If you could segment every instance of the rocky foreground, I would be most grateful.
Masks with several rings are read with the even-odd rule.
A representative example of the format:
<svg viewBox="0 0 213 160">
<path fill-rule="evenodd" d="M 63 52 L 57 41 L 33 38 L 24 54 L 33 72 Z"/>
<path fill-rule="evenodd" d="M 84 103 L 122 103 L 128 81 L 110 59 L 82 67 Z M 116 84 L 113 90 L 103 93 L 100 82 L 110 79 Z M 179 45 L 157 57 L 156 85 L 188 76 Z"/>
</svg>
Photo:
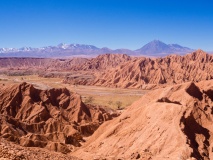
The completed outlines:
<svg viewBox="0 0 213 160">
<path fill-rule="evenodd" d="M 23 147 L 19 145 L 9 142 L 3 139 L 0 139 L 0 160 L 41 160 L 45 159 L 46 160 L 80 160 L 79 158 L 67 155 L 68 154 L 63 154 L 56 152 L 51 152 L 51 151 L 40 148 L 27 147 Z"/>
<path fill-rule="evenodd" d="M 85 160 L 98 159 L 119 159 L 123 160 L 130 159 L 137 159 L 146 160 L 153 159 L 157 160 L 172 159 L 176 159 L 193 160 L 191 159 L 206 160 L 213 159 L 213 80 L 208 81 L 202 81 L 198 83 L 190 82 L 175 85 L 151 91 L 146 94 L 130 106 L 119 116 L 117 113 L 110 110 L 107 111 L 100 107 L 88 106 L 82 103 L 80 96 L 65 89 L 60 89 L 40 90 L 27 83 L 5 86 L 1 86 L 0 95 L 0 158 L 19 160 L 20 159 L 81 159 Z"/>
<path fill-rule="evenodd" d="M 60 89 L 40 90 L 31 85 L 26 83 L 10 85 L 2 85 L 0 92 L 0 138 L 14 143 L 24 147 L 37 147 L 66 154 L 72 151 L 75 147 L 80 147 L 85 140 L 85 138 L 89 136 L 105 121 L 110 120 L 119 114 L 111 110 L 106 111 L 106 110 L 100 107 L 88 106 L 82 103 L 80 95 L 69 91 L 65 88 Z"/>
</svg>

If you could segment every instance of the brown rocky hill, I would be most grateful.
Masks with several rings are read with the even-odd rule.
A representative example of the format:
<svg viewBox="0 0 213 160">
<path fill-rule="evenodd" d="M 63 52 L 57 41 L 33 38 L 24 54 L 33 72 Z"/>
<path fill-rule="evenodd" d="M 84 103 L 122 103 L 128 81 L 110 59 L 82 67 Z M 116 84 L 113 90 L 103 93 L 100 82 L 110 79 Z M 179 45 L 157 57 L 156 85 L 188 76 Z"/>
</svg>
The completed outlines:
<svg viewBox="0 0 213 160">
<path fill-rule="evenodd" d="M 148 83 L 148 87 L 156 86 L 156 84 L 176 84 L 185 82 L 189 81 L 193 81 L 197 82 L 203 80 L 208 80 L 213 78 L 213 55 L 208 54 L 201 50 L 197 50 L 197 51 L 187 55 L 183 56 L 176 55 L 172 55 L 162 58 L 157 58 L 153 59 L 149 58 L 136 58 L 121 65 L 113 69 L 106 71 L 102 74 L 95 80 L 94 84 L 97 85 L 112 87 L 135 88 L 146 88 Z"/>
<path fill-rule="evenodd" d="M 213 144 L 213 80 L 208 81 L 203 81 L 195 84 L 190 82 L 183 84 L 179 84 L 172 86 L 155 90 L 147 94 L 127 108 L 119 117 L 105 123 L 100 127 L 95 132 L 88 140 L 85 145 L 75 152 L 73 155 L 78 155 L 79 158 L 86 159 L 134 159 L 141 159 L 145 160 L 152 159 L 158 160 L 171 159 L 197 159 L 202 160 L 213 159 L 213 151 L 212 153 Z"/>
<path fill-rule="evenodd" d="M 131 57 L 125 54 L 102 54 L 104 55 L 100 55 L 95 58 L 93 58 L 80 65 L 73 66 L 72 71 L 76 71 L 77 72 L 76 74 L 66 75 L 64 79 L 63 80 L 64 83 L 74 84 L 89 85 L 94 83 L 95 77 L 98 77 L 100 73 L 101 73 L 106 70 L 117 67 L 118 66 L 132 59 Z"/>
<path fill-rule="evenodd" d="M 35 88 L 32 85 L 25 83 L 20 84 L 1 86 L 0 95 L 0 137 L 4 138 L 26 147 L 37 147 L 46 148 L 50 150 L 66 153 L 72 151 L 73 146 L 81 146 L 81 142 L 85 142 L 84 138 L 92 134 L 99 126 L 102 122 L 112 119 L 113 116 L 117 116 L 115 112 L 109 113 L 104 109 L 100 107 L 88 106 L 82 103 L 80 95 L 69 91 L 65 88 L 59 89 L 42 90 Z"/>
<path fill-rule="evenodd" d="M 78 66 L 76 66 L 75 70 L 104 70 L 115 67 L 123 63 L 131 60 L 132 58 L 129 56 L 125 54 L 102 54 L 104 55 L 100 55 L 95 58 L 93 58 L 89 60 L 82 65 Z"/>
</svg>

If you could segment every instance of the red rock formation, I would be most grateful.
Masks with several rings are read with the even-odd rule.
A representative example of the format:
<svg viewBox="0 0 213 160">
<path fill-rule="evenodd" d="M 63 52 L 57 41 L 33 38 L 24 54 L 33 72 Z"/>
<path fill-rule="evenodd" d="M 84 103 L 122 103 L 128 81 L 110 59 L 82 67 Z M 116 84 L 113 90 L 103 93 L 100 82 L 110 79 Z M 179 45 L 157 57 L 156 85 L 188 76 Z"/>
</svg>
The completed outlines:
<svg viewBox="0 0 213 160">
<path fill-rule="evenodd" d="M 80 66 L 76 66 L 76 70 L 105 70 L 111 68 L 113 68 L 123 63 L 131 60 L 131 57 L 125 54 L 102 54 L 104 55 L 100 55 L 95 58 L 93 58 L 90 60 L 86 62 L 82 65 Z"/>
<path fill-rule="evenodd" d="M 93 84 L 97 85 L 112 87 L 133 88 L 147 88 L 147 84 L 149 85 L 148 87 L 155 87 L 159 84 L 176 84 L 191 81 L 197 82 L 203 80 L 208 80 L 213 78 L 213 56 L 206 53 L 201 50 L 197 50 L 197 51 L 190 54 L 184 56 L 172 55 L 162 58 L 150 59 L 152 58 L 136 58 L 121 65 L 116 68 L 109 71 L 106 71 L 97 78 Z"/>
<path fill-rule="evenodd" d="M 23 146 L 32 147 L 39 147 L 61 152 L 66 153 L 72 150 L 72 146 L 80 146 L 84 136 L 89 136 L 98 128 L 100 124 L 107 120 L 112 119 L 112 115 L 99 107 L 87 106 L 81 102 L 80 95 L 71 92 L 65 88 L 59 89 L 41 90 L 34 88 L 31 84 L 23 83 L 18 85 L 3 86 L 0 91 L 0 136 L 8 140 L 13 141 Z"/>
<path fill-rule="evenodd" d="M 186 83 L 181 85 L 177 85 L 152 91 L 142 97 L 141 99 L 134 103 L 118 117 L 102 125 L 88 140 L 85 145 L 75 152 L 73 155 L 78 155 L 79 158 L 86 159 L 102 159 L 106 158 L 117 159 L 145 159 L 143 160 L 153 159 L 212 159 L 213 155 L 212 151 L 213 143 L 213 80 L 209 81 L 203 81 L 197 84 L 193 83 Z"/>
</svg>

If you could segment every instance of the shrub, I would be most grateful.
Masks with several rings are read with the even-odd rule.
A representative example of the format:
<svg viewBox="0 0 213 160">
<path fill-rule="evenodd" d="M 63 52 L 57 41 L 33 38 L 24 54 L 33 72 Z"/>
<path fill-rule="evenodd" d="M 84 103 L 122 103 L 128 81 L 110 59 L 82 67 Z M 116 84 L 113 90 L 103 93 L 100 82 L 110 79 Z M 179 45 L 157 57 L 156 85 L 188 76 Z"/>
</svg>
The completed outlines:
<svg viewBox="0 0 213 160">
<path fill-rule="evenodd" d="M 111 105 L 113 103 L 110 99 L 110 101 L 108 101 L 108 104 Z"/>
<path fill-rule="evenodd" d="M 92 103 L 94 100 L 95 99 L 91 96 L 89 96 L 85 101 L 85 103 Z"/>
<path fill-rule="evenodd" d="M 121 101 L 116 101 L 116 103 L 117 109 L 121 109 L 122 103 Z"/>
</svg>

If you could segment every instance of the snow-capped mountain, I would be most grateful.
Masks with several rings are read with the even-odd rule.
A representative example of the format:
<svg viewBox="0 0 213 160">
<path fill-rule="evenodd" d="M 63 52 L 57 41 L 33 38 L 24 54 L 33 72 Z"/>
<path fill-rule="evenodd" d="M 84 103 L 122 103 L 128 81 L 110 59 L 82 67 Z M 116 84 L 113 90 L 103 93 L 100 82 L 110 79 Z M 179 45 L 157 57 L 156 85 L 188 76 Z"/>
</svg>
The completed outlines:
<svg viewBox="0 0 213 160">
<path fill-rule="evenodd" d="M 69 57 L 79 55 L 95 55 L 107 53 L 121 53 L 132 54 L 135 52 L 127 49 L 123 50 L 124 49 L 113 50 L 105 47 L 103 48 L 99 48 L 93 45 L 77 44 L 70 44 L 60 43 L 59 45 L 55 46 L 49 46 L 38 48 L 27 47 L 17 48 L 19 49 L 13 48 L 0 48 L 0 56 L 3 57 Z"/>
<path fill-rule="evenodd" d="M 9 52 L 18 51 L 18 49 L 14 48 L 0 48 L 0 53 L 3 53 L 6 52 L 4 53 Z"/>
<path fill-rule="evenodd" d="M 93 45 L 77 44 L 70 44 L 60 43 L 59 45 L 55 46 L 49 46 L 37 48 L 28 47 L 16 48 L 0 48 L 0 57 L 52 57 L 69 57 L 81 55 L 94 56 L 101 54 L 108 53 L 122 53 L 130 55 L 148 55 L 152 56 L 155 55 L 155 56 L 163 54 L 179 53 L 184 54 L 182 53 L 187 53 L 192 51 L 192 49 L 185 47 L 183 47 L 177 44 L 168 44 L 168 45 L 160 41 L 155 40 L 145 45 L 141 48 L 135 51 L 127 49 L 117 49 L 113 50 L 109 48 L 105 47 L 103 48 L 99 48 Z"/>
<path fill-rule="evenodd" d="M 78 49 L 76 48 L 81 49 L 100 49 L 92 45 L 77 44 L 72 44 L 60 43 L 57 47 L 61 49 Z"/>
</svg>

